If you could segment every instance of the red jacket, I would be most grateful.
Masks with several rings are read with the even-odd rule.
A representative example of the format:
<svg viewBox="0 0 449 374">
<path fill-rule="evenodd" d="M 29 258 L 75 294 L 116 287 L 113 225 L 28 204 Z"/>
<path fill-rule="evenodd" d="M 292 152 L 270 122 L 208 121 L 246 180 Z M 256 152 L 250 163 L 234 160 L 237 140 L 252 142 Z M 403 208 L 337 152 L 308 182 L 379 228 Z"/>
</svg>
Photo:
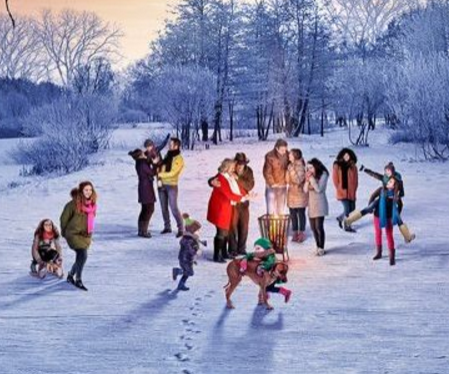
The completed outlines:
<svg viewBox="0 0 449 374">
<path fill-rule="evenodd" d="M 221 184 L 220 188 L 214 187 L 209 202 L 208 207 L 207 220 L 219 228 L 225 230 L 229 230 L 230 228 L 232 216 L 232 207 L 231 202 L 240 202 L 245 193 L 239 186 L 242 195 L 237 195 L 232 192 L 228 181 L 222 174 L 218 174 L 218 180 Z"/>
</svg>

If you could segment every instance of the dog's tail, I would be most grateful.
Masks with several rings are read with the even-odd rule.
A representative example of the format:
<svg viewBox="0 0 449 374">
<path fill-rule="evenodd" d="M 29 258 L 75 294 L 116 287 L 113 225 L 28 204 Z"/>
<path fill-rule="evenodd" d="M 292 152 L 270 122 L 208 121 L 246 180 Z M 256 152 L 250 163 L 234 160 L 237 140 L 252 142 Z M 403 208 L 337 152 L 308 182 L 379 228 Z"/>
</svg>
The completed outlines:
<svg viewBox="0 0 449 374">
<path fill-rule="evenodd" d="M 229 287 L 230 286 L 230 282 L 228 280 L 228 282 L 223 288 L 225 289 Z"/>
</svg>

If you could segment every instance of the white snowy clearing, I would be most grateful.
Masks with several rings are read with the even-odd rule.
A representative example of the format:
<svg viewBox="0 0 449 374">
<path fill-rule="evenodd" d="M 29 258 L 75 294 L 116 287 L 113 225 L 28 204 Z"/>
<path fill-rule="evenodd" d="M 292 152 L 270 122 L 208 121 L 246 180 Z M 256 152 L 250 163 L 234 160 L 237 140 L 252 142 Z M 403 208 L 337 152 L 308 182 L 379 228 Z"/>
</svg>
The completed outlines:
<svg viewBox="0 0 449 374">
<path fill-rule="evenodd" d="M 447 219 L 449 204 L 449 165 L 411 162 L 416 155 L 411 146 L 387 145 L 385 129 L 372 134 L 370 148 L 356 149 L 360 163 L 380 172 L 390 159 L 404 176 L 406 193 L 403 218 L 417 235 L 417 240 L 406 247 L 396 228 L 397 265 L 390 268 L 387 257 L 375 263 L 371 260 L 374 244 L 371 216 L 356 224 L 357 234 L 343 233 L 334 220 L 342 208 L 335 199 L 333 185 L 328 187 L 331 215 L 326 222 L 327 255 L 320 259 L 310 254 L 315 245 L 311 236 L 303 245 L 290 245 L 290 267 L 288 287 L 294 291 L 289 305 L 277 294 L 270 298 L 276 310 L 269 312 L 257 305 L 257 288 L 246 278 L 232 297 L 237 309 L 226 311 L 223 288 L 227 281 L 225 266 L 210 261 L 214 229 L 205 219 L 210 190 L 206 182 L 224 157 L 233 157 L 237 151 L 246 151 L 256 175 L 256 190 L 261 197 L 251 205 L 251 226 L 249 247 L 258 236 L 257 217 L 265 211 L 262 171 L 263 155 L 273 147 L 274 140 L 262 144 L 252 139 L 243 139 L 204 151 L 184 152 L 186 167 L 180 185 L 180 208 L 203 223 L 203 237 L 210 245 L 195 270 L 197 274 L 188 281 L 190 292 L 174 292 L 176 285 L 171 278 L 171 268 L 177 265 L 178 243 L 174 236 L 159 236 L 163 220 L 157 203 L 151 227 L 154 237 L 149 240 L 136 237 L 136 223 L 139 210 L 134 162 L 126 152 L 140 145 L 147 129 L 121 129 L 115 133 L 111 149 L 99 156 L 96 163 L 80 173 L 49 179 L 17 177 L 19 168 L 8 161 L 7 152 L 14 140 L 0 141 L 0 221 L 2 229 L 0 240 L 0 374 L 29 374 L 190 373 L 274 373 L 339 374 L 364 373 L 449 374 L 449 233 Z M 33 231 L 41 218 L 48 217 L 59 223 L 59 216 L 72 188 L 85 179 L 92 180 L 99 194 L 99 207 L 94 243 L 90 251 L 83 279 L 89 291 L 80 291 L 62 280 L 50 277 L 42 281 L 28 275 Z M 290 147 L 301 147 L 306 158 L 319 157 L 330 168 L 337 151 L 347 144 L 346 132 L 334 132 L 322 138 L 315 136 L 291 140 Z M 362 207 L 378 183 L 361 172 L 358 207 Z M 74 254 L 64 243 L 64 270 L 73 264 Z M 5 187 L 15 179 L 14 189 Z"/>
</svg>

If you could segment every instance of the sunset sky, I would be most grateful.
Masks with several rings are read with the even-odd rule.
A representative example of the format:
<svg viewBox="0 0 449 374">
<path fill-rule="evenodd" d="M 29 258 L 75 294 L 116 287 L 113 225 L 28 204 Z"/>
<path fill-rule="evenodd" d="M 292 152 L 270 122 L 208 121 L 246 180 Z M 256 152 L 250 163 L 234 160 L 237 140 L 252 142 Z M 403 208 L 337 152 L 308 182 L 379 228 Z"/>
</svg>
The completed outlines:
<svg viewBox="0 0 449 374">
<path fill-rule="evenodd" d="M 71 8 L 77 10 L 84 10 L 96 12 L 103 19 L 109 22 L 117 24 L 125 34 L 122 40 L 122 53 L 125 59 L 120 65 L 124 65 L 144 56 L 148 51 L 148 43 L 157 36 L 157 31 L 163 27 L 164 20 L 168 15 L 169 5 L 176 4 L 177 0 L 10 0 L 10 6 L 13 13 L 30 15 L 37 14 L 44 8 L 49 8 L 56 11 L 66 8 Z M 5 1 L 1 0 L 0 12 L 5 13 L 4 2 Z"/>
</svg>

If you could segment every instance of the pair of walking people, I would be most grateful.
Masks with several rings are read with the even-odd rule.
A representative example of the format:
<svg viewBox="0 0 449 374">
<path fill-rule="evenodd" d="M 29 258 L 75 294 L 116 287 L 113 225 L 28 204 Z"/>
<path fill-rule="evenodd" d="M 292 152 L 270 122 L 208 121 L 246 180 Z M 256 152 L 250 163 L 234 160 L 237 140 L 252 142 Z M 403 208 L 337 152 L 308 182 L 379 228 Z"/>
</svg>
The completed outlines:
<svg viewBox="0 0 449 374">
<path fill-rule="evenodd" d="M 147 139 L 144 144 L 145 150 L 136 149 L 128 153 L 135 161 L 135 166 L 138 178 L 138 201 L 141 205 L 141 210 L 138 220 L 138 236 L 145 238 L 153 237 L 149 231 L 149 225 L 155 210 L 156 196 L 154 188 L 154 182 L 156 179 L 159 199 L 164 223 L 164 228 L 160 234 L 167 234 L 172 233 L 170 215 L 170 211 L 175 219 L 177 226 L 177 232 L 176 237 L 181 237 L 184 231 L 182 215 L 178 207 L 179 182 L 180 176 L 184 168 L 184 160 L 181 154 L 181 141 L 177 138 L 171 138 L 169 134 L 160 145 L 156 145 L 151 139 Z M 168 145 L 169 143 L 169 150 L 163 159 L 160 152 Z"/>
</svg>

